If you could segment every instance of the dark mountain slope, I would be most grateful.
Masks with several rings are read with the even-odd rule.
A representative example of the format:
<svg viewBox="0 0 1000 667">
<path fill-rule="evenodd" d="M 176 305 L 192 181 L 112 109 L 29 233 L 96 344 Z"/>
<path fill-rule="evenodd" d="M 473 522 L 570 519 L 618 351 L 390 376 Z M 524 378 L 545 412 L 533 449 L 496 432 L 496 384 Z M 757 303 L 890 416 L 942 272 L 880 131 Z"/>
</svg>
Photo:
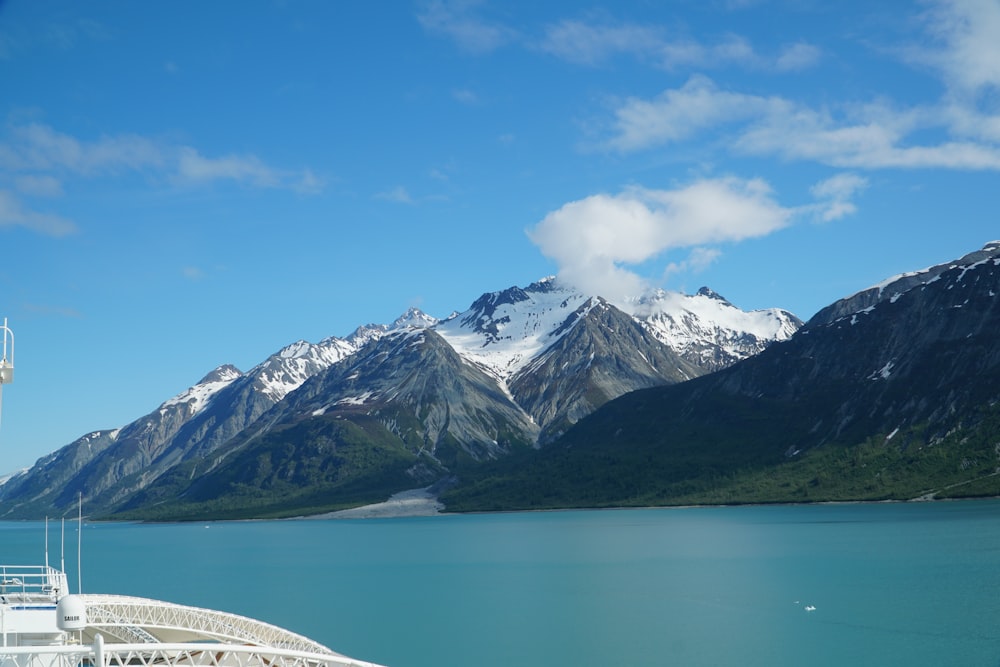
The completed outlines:
<svg viewBox="0 0 1000 667">
<path fill-rule="evenodd" d="M 410 329 L 387 334 L 345 361 L 319 373 L 260 418 L 252 428 L 228 444 L 224 454 L 188 461 L 122 505 L 120 516 L 130 516 L 141 509 L 143 517 L 179 519 L 238 516 L 288 516 L 383 500 L 393 492 L 436 481 L 448 470 L 496 456 L 518 446 L 531 447 L 537 428 L 488 375 L 465 361 L 432 329 Z"/>
<path fill-rule="evenodd" d="M 541 442 L 551 441 L 574 423 L 608 401 L 636 389 L 684 381 L 703 372 L 655 338 L 638 322 L 602 299 L 594 298 L 581 305 L 562 325 L 571 330 L 510 380 L 509 387 L 517 403 L 530 414 L 542 429 Z"/>
<path fill-rule="evenodd" d="M 884 498 L 907 498 L 925 495 L 1000 494 L 1000 323 L 1000 245 L 991 244 L 965 262 L 959 260 L 921 282 L 853 312 L 847 303 L 835 304 L 839 317 L 817 316 L 790 339 L 729 368 L 682 384 L 638 391 L 611 402 L 584 419 L 534 459 L 503 462 L 444 498 L 452 509 Z"/>
</svg>

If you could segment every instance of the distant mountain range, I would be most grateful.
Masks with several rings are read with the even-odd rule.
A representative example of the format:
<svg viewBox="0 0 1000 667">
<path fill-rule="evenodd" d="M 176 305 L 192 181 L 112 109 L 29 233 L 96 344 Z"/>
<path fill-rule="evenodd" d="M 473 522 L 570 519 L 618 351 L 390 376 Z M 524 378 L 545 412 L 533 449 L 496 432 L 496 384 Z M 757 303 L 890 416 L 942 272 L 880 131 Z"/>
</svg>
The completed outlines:
<svg viewBox="0 0 1000 667">
<path fill-rule="evenodd" d="M 675 384 L 726 368 L 792 336 L 803 323 L 779 308 L 745 313 L 705 287 L 693 296 L 656 290 L 628 304 L 628 313 L 597 296 L 580 294 L 547 279 L 525 287 L 484 294 L 466 310 L 439 321 L 413 308 L 391 325 L 363 325 L 348 337 L 290 344 L 244 374 L 230 364 L 216 368 L 188 390 L 164 402 L 158 409 L 123 427 L 89 433 L 0 483 L 0 518 L 38 518 L 68 511 L 81 493 L 89 514 L 112 517 L 169 518 L 276 516 L 311 513 L 383 500 L 393 492 L 431 484 L 450 486 L 475 477 L 488 462 L 546 449 L 577 422 L 609 401 L 639 389 Z"/>
<path fill-rule="evenodd" d="M 824 308 L 788 339 L 734 365 L 683 383 L 634 391 L 608 403 L 575 424 L 562 438 L 530 456 L 515 456 L 479 469 L 441 497 L 450 510 L 471 510 L 680 504 L 948 498 L 1000 495 L 1000 241 L 960 259 L 886 281 Z"/>
</svg>

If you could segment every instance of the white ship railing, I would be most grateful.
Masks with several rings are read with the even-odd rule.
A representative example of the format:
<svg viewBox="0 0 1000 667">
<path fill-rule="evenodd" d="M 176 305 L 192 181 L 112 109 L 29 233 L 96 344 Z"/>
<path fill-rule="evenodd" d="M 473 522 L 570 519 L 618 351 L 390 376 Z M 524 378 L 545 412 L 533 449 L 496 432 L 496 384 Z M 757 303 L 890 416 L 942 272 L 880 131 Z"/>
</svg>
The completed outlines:
<svg viewBox="0 0 1000 667">
<path fill-rule="evenodd" d="M 355 660 L 345 656 L 239 645 L 206 643 L 148 644 L 105 644 L 99 636 L 92 645 L 75 645 L 8 647 L 0 647 L 0 667 L 381 667 L 373 663 Z"/>
<path fill-rule="evenodd" d="M 222 640 L 268 646 L 308 653 L 333 654 L 328 647 L 285 629 L 247 617 L 220 611 L 174 604 L 156 600 L 126 596 L 84 594 L 88 627 L 134 643 L 162 641 L 169 632 L 192 633 L 211 640 Z"/>
<path fill-rule="evenodd" d="M 57 569 L 47 566 L 19 565 L 0 565 L 0 596 L 10 601 L 28 601 L 45 600 L 55 602 L 60 592 L 66 593 L 66 582 L 65 575 Z"/>
</svg>

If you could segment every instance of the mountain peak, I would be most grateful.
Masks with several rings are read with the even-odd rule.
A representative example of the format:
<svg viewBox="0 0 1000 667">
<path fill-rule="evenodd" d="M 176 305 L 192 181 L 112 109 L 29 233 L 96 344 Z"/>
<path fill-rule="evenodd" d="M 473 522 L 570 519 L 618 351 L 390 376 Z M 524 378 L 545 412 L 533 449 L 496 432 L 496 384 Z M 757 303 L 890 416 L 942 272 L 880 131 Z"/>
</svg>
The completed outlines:
<svg viewBox="0 0 1000 667">
<path fill-rule="evenodd" d="M 901 295 L 916 287 L 926 285 L 936 280 L 947 271 L 954 268 L 972 268 L 988 260 L 997 261 L 1000 257 L 1000 241 L 993 241 L 985 244 L 982 249 L 969 253 L 958 259 L 938 264 L 921 270 L 898 274 L 845 298 L 841 299 L 822 309 L 810 319 L 809 325 L 820 325 L 830 323 L 844 317 L 870 309 L 883 301 L 898 299 Z"/>
<path fill-rule="evenodd" d="M 438 323 L 437 319 L 427 314 L 415 307 L 410 307 L 405 313 L 395 320 L 391 328 L 398 329 L 410 327 L 421 328 L 426 328 L 431 327 Z"/>
<path fill-rule="evenodd" d="M 225 383 L 233 380 L 241 376 L 242 372 L 237 368 L 231 364 L 223 364 L 214 369 L 200 380 L 196 385 L 201 385 L 213 383 Z"/>
<path fill-rule="evenodd" d="M 733 305 L 721 295 L 710 288 L 706 286 L 703 286 L 697 291 L 696 296 L 701 296 L 717 300 L 724 303 L 728 305 Z"/>
</svg>

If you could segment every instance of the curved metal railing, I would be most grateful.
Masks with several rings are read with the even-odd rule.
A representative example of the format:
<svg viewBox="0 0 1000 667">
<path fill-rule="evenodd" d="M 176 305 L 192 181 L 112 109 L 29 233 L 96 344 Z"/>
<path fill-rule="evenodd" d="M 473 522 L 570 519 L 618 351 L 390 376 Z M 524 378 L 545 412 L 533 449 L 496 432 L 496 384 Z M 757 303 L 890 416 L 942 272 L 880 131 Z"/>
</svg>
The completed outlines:
<svg viewBox="0 0 1000 667">
<path fill-rule="evenodd" d="M 302 652 L 331 655 L 338 655 L 324 645 L 280 627 L 247 617 L 220 611 L 170 603 L 162 601 L 128 596 L 84 594 L 80 596 L 86 604 L 87 624 L 89 628 L 136 642 L 160 641 L 155 630 L 191 633 L 209 639 L 267 646 Z"/>
<path fill-rule="evenodd" d="M 0 646 L 0 667 L 381 667 L 373 663 L 355 660 L 342 655 L 230 644 L 199 643 L 155 644 L 105 644 L 99 636 L 92 645 L 29 646 L 25 647 Z"/>
</svg>

